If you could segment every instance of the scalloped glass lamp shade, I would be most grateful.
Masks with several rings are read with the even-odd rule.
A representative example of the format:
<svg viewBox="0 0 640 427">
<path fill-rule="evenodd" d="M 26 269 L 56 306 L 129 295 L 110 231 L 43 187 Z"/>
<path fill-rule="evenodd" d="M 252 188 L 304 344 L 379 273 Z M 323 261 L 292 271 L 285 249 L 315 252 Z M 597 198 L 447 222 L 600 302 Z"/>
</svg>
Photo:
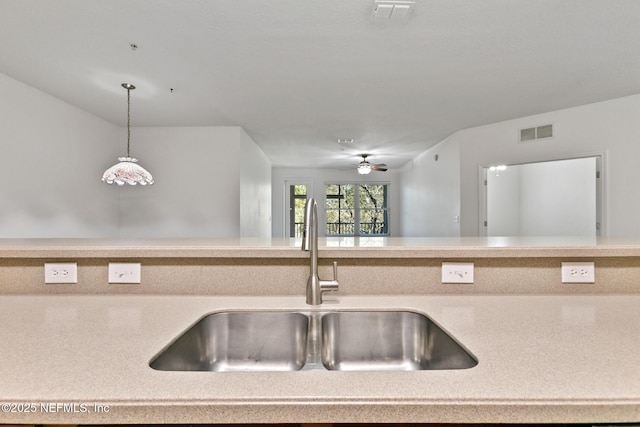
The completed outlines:
<svg viewBox="0 0 640 427">
<path fill-rule="evenodd" d="M 129 83 L 122 83 L 121 86 L 127 90 L 127 156 L 118 158 L 119 163 L 106 170 L 103 175 L 102 181 L 111 184 L 116 183 L 119 187 L 125 184 L 132 185 L 152 185 L 154 181 L 151 174 L 137 163 L 139 159 L 130 157 L 131 131 L 130 118 L 130 91 L 137 87 Z"/>
<path fill-rule="evenodd" d="M 102 177 L 102 181 L 112 185 L 114 183 L 121 186 L 125 184 L 132 185 L 152 185 L 154 182 L 151 174 L 138 164 L 137 165 L 138 159 L 130 157 L 119 157 L 118 159 L 119 163 L 106 170 Z"/>
</svg>

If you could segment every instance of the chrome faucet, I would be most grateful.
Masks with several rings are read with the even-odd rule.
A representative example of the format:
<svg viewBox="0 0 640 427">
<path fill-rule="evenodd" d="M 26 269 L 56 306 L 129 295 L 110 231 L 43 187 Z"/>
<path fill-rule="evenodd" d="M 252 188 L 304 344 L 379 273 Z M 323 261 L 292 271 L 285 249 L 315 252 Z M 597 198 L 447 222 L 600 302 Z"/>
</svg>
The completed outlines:
<svg viewBox="0 0 640 427">
<path fill-rule="evenodd" d="M 310 274 L 307 282 L 306 297 L 306 303 L 310 305 L 318 305 L 322 303 L 322 293 L 328 291 L 333 291 L 338 290 L 339 284 L 337 280 L 337 262 L 333 262 L 333 280 L 320 280 L 318 274 L 318 236 L 317 238 L 318 226 L 317 204 L 314 198 L 308 198 L 305 206 L 304 227 L 302 245 L 302 251 L 310 251 Z"/>
</svg>

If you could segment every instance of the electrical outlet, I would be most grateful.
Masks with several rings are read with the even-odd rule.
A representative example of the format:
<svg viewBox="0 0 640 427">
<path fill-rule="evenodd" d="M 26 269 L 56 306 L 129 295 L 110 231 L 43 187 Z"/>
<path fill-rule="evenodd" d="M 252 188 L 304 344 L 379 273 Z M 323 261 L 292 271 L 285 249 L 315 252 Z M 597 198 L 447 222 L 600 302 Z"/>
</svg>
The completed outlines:
<svg viewBox="0 0 640 427">
<path fill-rule="evenodd" d="M 45 284 L 70 284 L 77 283 L 77 263 L 45 263 L 44 268 Z"/>
<path fill-rule="evenodd" d="M 126 283 L 138 284 L 141 283 L 141 263 L 109 263 L 108 270 L 108 282 L 121 284 Z"/>
<path fill-rule="evenodd" d="M 594 262 L 562 262 L 561 269 L 562 283 L 595 283 L 595 271 Z"/>
<path fill-rule="evenodd" d="M 442 262 L 442 283 L 474 283 L 474 263 L 446 262 Z"/>
</svg>

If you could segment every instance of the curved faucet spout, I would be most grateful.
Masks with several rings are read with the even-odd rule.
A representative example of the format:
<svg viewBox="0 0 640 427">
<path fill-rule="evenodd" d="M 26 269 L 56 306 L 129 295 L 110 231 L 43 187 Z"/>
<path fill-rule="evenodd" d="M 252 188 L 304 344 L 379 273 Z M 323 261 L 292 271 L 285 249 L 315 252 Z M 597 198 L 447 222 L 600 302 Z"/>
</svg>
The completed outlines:
<svg viewBox="0 0 640 427">
<path fill-rule="evenodd" d="M 303 230 L 302 251 L 310 251 L 317 242 L 317 227 L 314 225 L 317 221 L 317 204 L 314 198 L 308 198 L 305 205 L 304 226 Z M 315 235 L 311 236 L 314 232 L 315 230 Z"/>
<path fill-rule="evenodd" d="M 334 261 L 333 270 L 333 280 L 320 280 L 318 276 L 318 225 L 317 204 L 314 198 L 308 198 L 305 207 L 304 226 L 302 244 L 302 251 L 310 251 L 310 274 L 307 282 L 306 303 L 310 305 L 318 305 L 322 303 L 322 293 L 328 291 L 333 291 L 338 290 L 339 284 L 337 280 L 337 263 Z"/>
</svg>

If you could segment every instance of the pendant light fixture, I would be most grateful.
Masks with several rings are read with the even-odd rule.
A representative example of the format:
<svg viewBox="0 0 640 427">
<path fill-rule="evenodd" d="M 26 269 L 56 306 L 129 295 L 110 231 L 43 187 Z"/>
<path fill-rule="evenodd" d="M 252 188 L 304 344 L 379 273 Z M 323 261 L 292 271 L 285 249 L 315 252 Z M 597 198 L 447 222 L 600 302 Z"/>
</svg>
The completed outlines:
<svg viewBox="0 0 640 427">
<path fill-rule="evenodd" d="M 130 91 L 135 89 L 134 84 L 122 83 L 122 85 L 127 91 L 127 156 L 118 158 L 118 163 L 106 170 L 102 177 L 102 181 L 111 184 L 115 183 L 120 186 L 125 184 L 134 185 L 150 185 L 154 183 L 152 175 L 137 163 L 139 159 L 130 157 Z"/>
</svg>

